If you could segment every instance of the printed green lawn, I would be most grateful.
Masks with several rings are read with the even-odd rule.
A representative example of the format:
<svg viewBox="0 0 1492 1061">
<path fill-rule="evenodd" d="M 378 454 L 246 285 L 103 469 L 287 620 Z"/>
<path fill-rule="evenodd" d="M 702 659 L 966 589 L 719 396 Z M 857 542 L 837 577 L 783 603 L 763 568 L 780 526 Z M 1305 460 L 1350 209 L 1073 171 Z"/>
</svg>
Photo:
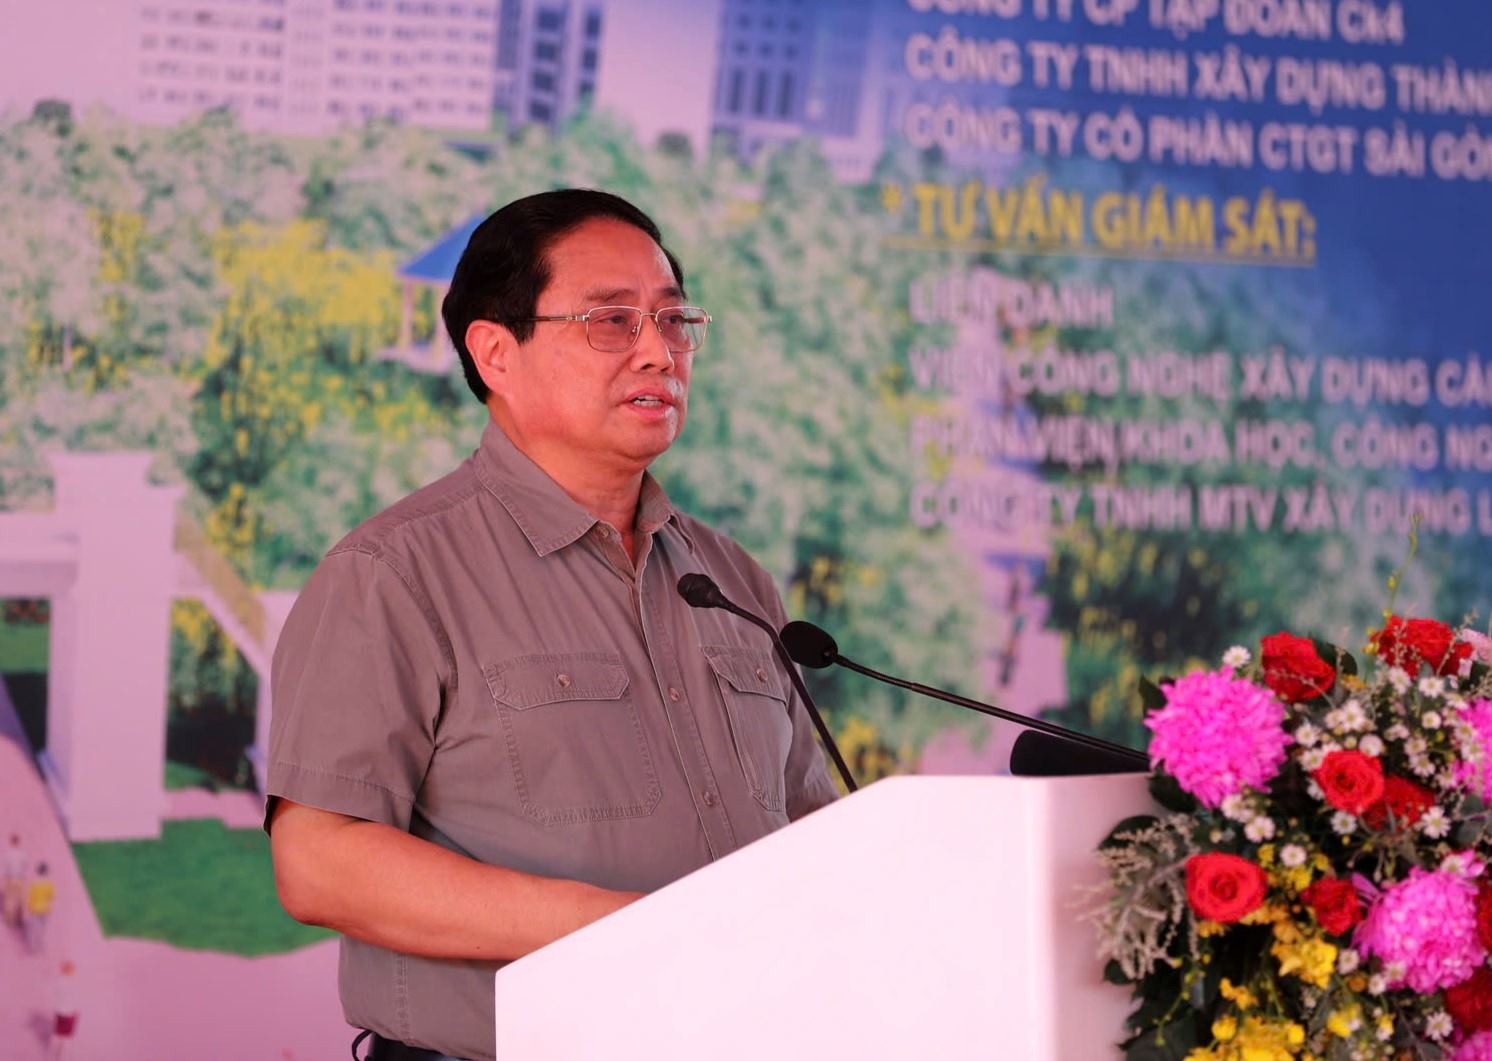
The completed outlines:
<svg viewBox="0 0 1492 1061">
<path fill-rule="evenodd" d="M 45 672 L 48 667 L 49 628 L 48 624 L 14 623 L 0 622 L 0 673 L 26 673 Z"/>
<path fill-rule="evenodd" d="M 213 819 L 165 821 L 160 840 L 101 841 L 73 844 L 74 852 L 105 935 L 160 940 L 181 948 L 255 956 L 289 951 L 333 936 L 328 931 L 298 924 L 285 914 L 275 895 L 267 836 L 259 829 L 229 829 Z"/>
</svg>

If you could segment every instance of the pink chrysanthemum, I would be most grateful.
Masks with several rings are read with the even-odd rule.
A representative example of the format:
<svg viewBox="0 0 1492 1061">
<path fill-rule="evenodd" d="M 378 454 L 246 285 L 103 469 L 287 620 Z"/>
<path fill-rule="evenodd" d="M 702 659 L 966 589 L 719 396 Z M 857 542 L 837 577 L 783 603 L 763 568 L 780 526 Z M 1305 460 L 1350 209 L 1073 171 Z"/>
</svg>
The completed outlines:
<svg viewBox="0 0 1492 1061">
<path fill-rule="evenodd" d="M 1492 1061 L 1492 1032 L 1480 1032 L 1469 1037 L 1459 1044 L 1452 1055 L 1451 1061 Z"/>
<path fill-rule="evenodd" d="M 1268 690 L 1233 677 L 1230 667 L 1214 672 L 1198 672 L 1161 686 L 1168 704 L 1144 720 L 1154 734 L 1149 750 L 1152 767 L 1161 766 L 1204 805 L 1215 808 L 1227 797 L 1247 787 L 1263 788 L 1276 776 L 1292 740 L 1284 729 L 1285 708 Z"/>
<path fill-rule="evenodd" d="M 1407 878 L 1385 889 L 1372 905 L 1353 942 L 1360 952 L 1378 956 L 1386 965 L 1403 964 L 1403 979 L 1391 981 L 1389 987 L 1398 987 L 1405 983 L 1421 995 L 1462 983 L 1488 956 L 1476 933 L 1477 885 L 1470 874 L 1443 870 L 1429 871 L 1414 867 Z"/>
<path fill-rule="evenodd" d="M 1470 725 L 1475 734 L 1476 743 L 1480 749 L 1479 761 L 1461 761 L 1456 768 L 1455 777 L 1457 784 L 1468 785 L 1485 800 L 1492 799 L 1492 700 L 1478 699 L 1459 709 L 1460 717 Z"/>
</svg>

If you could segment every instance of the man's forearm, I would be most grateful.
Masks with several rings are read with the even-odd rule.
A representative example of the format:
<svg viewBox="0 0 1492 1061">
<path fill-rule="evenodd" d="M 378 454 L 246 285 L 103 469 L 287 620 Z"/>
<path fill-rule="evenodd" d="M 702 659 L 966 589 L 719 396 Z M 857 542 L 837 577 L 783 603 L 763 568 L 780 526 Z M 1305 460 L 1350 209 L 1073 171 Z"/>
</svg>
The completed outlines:
<svg viewBox="0 0 1492 1061">
<path fill-rule="evenodd" d="M 348 936 L 400 952 L 435 957 L 499 960 L 521 957 L 637 899 L 638 893 L 614 892 L 579 882 L 541 877 L 484 864 L 384 824 L 365 821 L 281 800 L 271 822 L 271 845 L 280 899 L 295 919 L 328 927 Z"/>
</svg>

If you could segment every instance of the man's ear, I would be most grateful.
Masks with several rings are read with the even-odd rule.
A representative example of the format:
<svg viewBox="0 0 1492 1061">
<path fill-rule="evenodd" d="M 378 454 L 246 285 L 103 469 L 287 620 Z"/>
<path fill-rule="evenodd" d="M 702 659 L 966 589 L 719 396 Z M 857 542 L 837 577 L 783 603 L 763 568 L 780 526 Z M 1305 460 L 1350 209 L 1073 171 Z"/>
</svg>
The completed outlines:
<svg viewBox="0 0 1492 1061">
<path fill-rule="evenodd" d="M 484 383 L 494 393 L 502 393 L 505 375 L 518 344 L 506 326 L 488 320 L 478 319 L 469 323 L 465 336 L 466 346 Z"/>
</svg>

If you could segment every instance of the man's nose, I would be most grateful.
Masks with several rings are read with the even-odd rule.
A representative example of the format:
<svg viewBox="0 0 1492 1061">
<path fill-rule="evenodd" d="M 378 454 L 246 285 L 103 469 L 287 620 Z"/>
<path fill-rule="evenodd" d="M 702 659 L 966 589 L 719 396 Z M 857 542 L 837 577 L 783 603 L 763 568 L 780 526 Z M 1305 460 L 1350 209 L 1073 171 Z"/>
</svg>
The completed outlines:
<svg viewBox="0 0 1492 1061">
<path fill-rule="evenodd" d="M 667 345 L 655 316 L 645 316 L 639 323 L 640 332 L 632 349 L 633 368 L 641 370 L 656 368 L 665 371 L 671 370 L 675 363 L 676 357 Z"/>
</svg>

